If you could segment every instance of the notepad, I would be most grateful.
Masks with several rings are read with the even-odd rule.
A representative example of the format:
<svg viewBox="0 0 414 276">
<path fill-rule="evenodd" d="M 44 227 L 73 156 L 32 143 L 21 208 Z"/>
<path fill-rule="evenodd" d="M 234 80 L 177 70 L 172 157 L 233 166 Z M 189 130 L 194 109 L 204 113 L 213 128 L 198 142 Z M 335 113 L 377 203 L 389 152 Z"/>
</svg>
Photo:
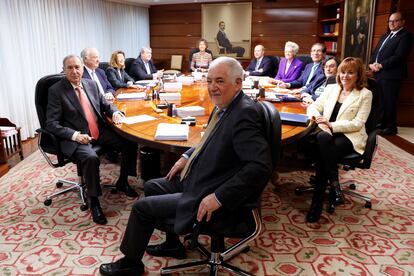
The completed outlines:
<svg viewBox="0 0 414 276">
<path fill-rule="evenodd" d="M 182 90 L 182 82 L 164 82 L 164 86 L 163 87 L 165 92 L 178 92 Z"/>
<path fill-rule="evenodd" d="M 180 101 L 181 99 L 181 93 L 161 93 L 159 94 L 160 100 L 165 100 L 169 102 L 172 101 Z"/>
<path fill-rule="evenodd" d="M 205 114 L 205 110 L 203 107 L 199 106 L 186 106 L 188 107 L 183 107 L 177 108 L 177 116 L 182 117 L 180 118 L 191 116 L 193 117 L 198 116 L 204 116 Z"/>
<path fill-rule="evenodd" d="M 119 94 L 117 95 L 117 99 L 120 100 L 137 99 L 145 99 L 146 95 L 145 92 L 137 92 L 133 93 L 127 93 Z"/>
<path fill-rule="evenodd" d="M 178 81 L 182 83 L 184 85 L 192 85 L 194 81 L 194 78 L 191 76 L 183 76 L 185 75 L 178 77 L 177 80 Z"/>
<path fill-rule="evenodd" d="M 309 121 L 309 119 L 307 115 L 305 114 L 299 114 L 283 112 L 279 112 L 282 123 L 290 125 L 301 126 L 307 126 Z"/>
<path fill-rule="evenodd" d="M 143 114 L 145 115 L 140 115 L 128 117 L 126 117 L 123 119 L 123 123 L 128 124 L 133 124 L 143 122 L 154 120 L 156 119 L 155 117 L 147 115 Z"/>
<path fill-rule="evenodd" d="M 158 124 L 155 136 L 155 140 L 174 140 L 181 141 L 188 140 L 189 126 L 185 124 L 175 124 L 162 123 Z"/>
</svg>

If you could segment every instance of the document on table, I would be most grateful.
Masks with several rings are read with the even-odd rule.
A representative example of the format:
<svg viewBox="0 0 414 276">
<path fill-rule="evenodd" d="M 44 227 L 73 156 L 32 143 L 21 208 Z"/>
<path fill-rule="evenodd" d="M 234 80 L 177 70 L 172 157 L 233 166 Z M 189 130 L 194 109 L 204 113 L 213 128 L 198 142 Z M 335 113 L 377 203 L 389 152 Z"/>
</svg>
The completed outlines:
<svg viewBox="0 0 414 276">
<path fill-rule="evenodd" d="M 120 100 L 137 99 L 144 99 L 146 95 L 146 93 L 144 92 L 136 92 L 134 93 L 125 93 L 119 94 L 117 95 L 117 99 Z"/>
<path fill-rule="evenodd" d="M 204 116 L 205 114 L 205 108 L 204 108 L 200 106 L 185 106 L 187 107 L 183 107 L 177 108 L 177 116 L 181 117 L 182 118 L 190 116 Z"/>
<path fill-rule="evenodd" d="M 143 122 L 154 120 L 156 119 L 155 117 L 147 115 L 143 114 L 145 115 L 140 115 L 128 117 L 126 117 L 123 119 L 123 123 L 128 124 L 133 124 Z"/>
<path fill-rule="evenodd" d="M 176 140 L 181 141 L 188 140 L 189 126 L 185 124 L 176 124 L 160 123 L 157 128 L 155 136 L 155 140 Z"/>
</svg>

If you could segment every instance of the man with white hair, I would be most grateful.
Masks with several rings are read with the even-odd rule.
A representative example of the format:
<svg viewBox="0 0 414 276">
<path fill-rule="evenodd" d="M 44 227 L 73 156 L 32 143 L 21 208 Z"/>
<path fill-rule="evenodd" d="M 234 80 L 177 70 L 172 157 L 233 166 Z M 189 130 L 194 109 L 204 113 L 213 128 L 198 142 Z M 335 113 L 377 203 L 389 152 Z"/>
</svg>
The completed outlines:
<svg viewBox="0 0 414 276">
<path fill-rule="evenodd" d="M 185 257 L 185 250 L 177 235 L 189 233 L 196 221 L 220 220 L 232 223 L 240 207 L 258 198 L 264 188 L 271 173 L 271 164 L 270 149 L 262 128 L 263 120 L 260 106 L 242 92 L 243 67 L 234 59 L 227 57 L 219 57 L 211 63 L 207 78 L 209 96 L 215 106 L 204 135 L 196 146 L 188 150 L 175 164 L 164 178 L 150 180 L 144 184 L 145 197 L 139 200 L 133 205 L 120 250 L 126 256 L 113 263 L 102 264 L 99 271 L 103 275 L 142 275 L 144 271 L 143 256 L 145 252 L 156 256 Z M 147 246 L 153 232 L 156 227 L 167 231 L 167 239 L 162 245 Z"/>
<path fill-rule="evenodd" d="M 129 74 L 135 81 L 141 80 L 145 80 L 149 79 L 150 80 L 160 78 L 162 75 L 163 70 L 157 70 L 152 60 L 152 49 L 148 47 L 143 47 L 140 52 L 140 54 L 138 58 L 134 60 L 130 67 Z"/>
</svg>

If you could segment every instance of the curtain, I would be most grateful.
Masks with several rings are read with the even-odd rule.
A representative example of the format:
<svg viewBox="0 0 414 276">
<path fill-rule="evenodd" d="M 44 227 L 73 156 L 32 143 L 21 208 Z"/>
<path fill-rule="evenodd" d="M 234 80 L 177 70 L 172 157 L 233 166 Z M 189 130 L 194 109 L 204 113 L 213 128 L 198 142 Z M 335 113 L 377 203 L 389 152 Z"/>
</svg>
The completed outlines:
<svg viewBox="0 0 414 276">
<path fill-rule="evenodd" d="M 45 75 L 61 72 L 63 57 L 69 54 L 79 54 L 84 47 L 96 47 L 100 53 L 100 61 L 108 61 L 112 52 L 116 50 L 123 50 L 127 57 L 137 57 L 141 47 L 149 45 L 149 19 L 148 8 L 97 0 L 0 0 L 0 81 L 1 85 L 0 94 L 0 117 L 7 117 L 14 123 L 22 128 L 22 139 L 34 136 L 36 130 L 39 126 L 34 103 L 34 92 L 37 81 Z"/>
</svg>

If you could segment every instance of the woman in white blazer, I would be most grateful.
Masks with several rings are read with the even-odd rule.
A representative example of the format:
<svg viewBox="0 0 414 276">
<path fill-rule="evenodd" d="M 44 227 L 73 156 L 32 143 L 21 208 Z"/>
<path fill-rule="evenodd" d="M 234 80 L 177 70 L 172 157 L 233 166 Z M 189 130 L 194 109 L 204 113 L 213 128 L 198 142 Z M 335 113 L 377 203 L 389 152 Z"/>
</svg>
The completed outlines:
<svg viewBox="0 0 414 276">
<path fill-rule="evenodd" d="M 363 154 L 368 136 L 365 129 L 365 123 L 370 113 L 372 98 L 372 93 L 366 88 L 366 78 L 362 61 L 359 58 L 349 57 L 342 61 L 338 68 L 337 79 L 337 84 L 328 85 L 320 97 L 311 105 L 307 108 L 307 116 L 317 124 L 317 129 L 320 130 L 316 135 L 317 154 L 316 169 L 316 183 L 311 205 L 306 218 L 308 222 L 317 222 L 321 215 L 323 203 L 323 198 L 328 180 L 331 186 L 331 196 L 333 196 L 336 204 L 342 204 L 344 200 L 339 184 L 337 161 L 342 157 L 350 153 L 355 152 Z"/>
</svg>

